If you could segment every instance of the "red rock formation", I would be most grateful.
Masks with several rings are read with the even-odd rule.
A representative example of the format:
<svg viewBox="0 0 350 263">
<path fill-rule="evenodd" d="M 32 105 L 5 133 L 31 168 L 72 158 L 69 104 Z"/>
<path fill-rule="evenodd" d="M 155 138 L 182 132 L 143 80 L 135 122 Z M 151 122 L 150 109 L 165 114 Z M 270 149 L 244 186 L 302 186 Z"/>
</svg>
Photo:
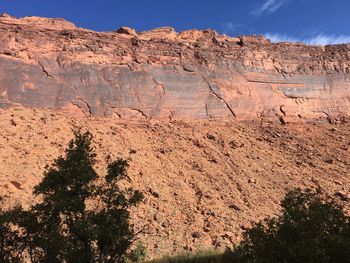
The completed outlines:
<svg viewBox="0 0 350 263">
<path fill-rule="evenodd" d="M 249 36 L 231 38 L 211 30 L 200 31 L 192 30 L 176 33 L 174 29 L 165 27 L 139 33 L 129 28 L 122 28 L 113 32 L 103 33 L 77 28 L 72 24 L 61 19 L 53 19 L 30 17 L 19 19 L 3 14 L 0 18 L 0 107 L 4 108 L 19 104 L 26 107 L 61 109 L 74 109 L 87 115 L 114 116 L 121 118 L 168 119 L 201 118 L 246 119 L 266 118 L 306 120 L 320 117 L 327 118 L 338 115 L 348 115 L 350 111 L 350 82 L 350 45 L 320 46 L 309 46 L 298 43 L 272 43 L 263 37 Z"/>
</svg>

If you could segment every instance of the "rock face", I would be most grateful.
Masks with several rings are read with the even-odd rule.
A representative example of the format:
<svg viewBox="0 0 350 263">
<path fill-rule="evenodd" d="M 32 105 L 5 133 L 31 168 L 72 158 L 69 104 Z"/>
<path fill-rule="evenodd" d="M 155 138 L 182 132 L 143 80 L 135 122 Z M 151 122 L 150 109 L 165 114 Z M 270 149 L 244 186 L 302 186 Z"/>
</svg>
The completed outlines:
<svg viewBox="0 0 350 263">
<path fill-rule="evenodd" d="M 174 29 L 166 27 L 139 33 L 127 27 L 111 32 L 103 33 L 77 28 L 72 24 L 61 19 L 52 19 L 33 17 L 19 19 L 3 14 L 0 18 L 0 108 L 6 108 L 16 105 L 33 108 L 65 109 L 89 116 L 113 116 L 124 119 L 132 118 L 143 119 L 200 119 L 213 118 L 247 120 L 262 118 L 273 118 L 282 122 L 289 120 L 298 120 L 303 121 L 318 118 L 331 118 L 336 115 L 350 115 L 350 45 L 318 46 L 308 46 L 303 44 L 279 43 L 275 44 L 262 37 L 246 36 L 231 38 L 209 30 L 204 31 L 192 30 L 176 33 Z"/>
</svg>

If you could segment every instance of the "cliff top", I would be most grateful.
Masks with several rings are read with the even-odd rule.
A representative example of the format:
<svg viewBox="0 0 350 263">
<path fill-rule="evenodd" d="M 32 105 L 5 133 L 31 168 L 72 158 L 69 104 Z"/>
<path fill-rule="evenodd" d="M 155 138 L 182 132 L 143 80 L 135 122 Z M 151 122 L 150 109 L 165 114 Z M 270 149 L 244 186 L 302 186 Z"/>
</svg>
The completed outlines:
<svg viewBox="0 0 350 263">
<path fill-rule="evenodd" d="M 135 37 L 142 40 L 158 39 L 178 41 L 187 41 L 189 42 L 204 41 L 209 38 L 213 38 L 222 41 L 235 42 L 241 45 L 267 45 L 271 43 L 271 40 L 261 35 L 255 35 L 255 34 L 248 36 L 244 35 L 232 37 L 228 36 L 225 34 L 220 34 L 214 30 L 210 29 L 204 30 L 199 30 L 193 29 L 177 32 L 173 27 L 161 27 L 145 31 L 139 32 L 132 28 L 124 26 L 109 33 L 115 33 L 126 36 Z M 28 26 L 32 28 L 55 30 L 74 30 L 95 32 L 92 30 L 76 27 L 74 23 L 65 20 L 61 18 L 46 18 L 34 16 L 29 16 L 18 18 L 5 13 L 0 14 L 0 24 L 24 26 Z M 287 45 L 299 45 L 312 46 L 301 42 L 278 42 Z M 344 45 L 343 43 L 338 45 L 329 45 L 334 46 Z"/>
<path fill-rule="evenodd" d="M 174 28 L 170 27 L 161 27 L 141 32 L 138 32 L 134 29 L 127 27 L 122 27 L 112 32 L 119 34 L 132 37 L 136 37 L 145 40 L 156 39 L 181 40 L 193 42 L 204 40 L 209 38 L 215 38 L 219 40 L 224 40 L 232 42 L 236 42 L 242 44 L 268 44 L 271 42 L 263 36 L 255 36 L 257 35 L 247 36 L 231 37 L 224 34 L 222 35 L 215 31 L 210 29 L 204 30 L 199 30 L 193 29 L 180 32 L 176 32 Z M 82 30 L 93 31 L 76 27 L 74 24 L 61 18 L 45 18 L 34 16 L 29 16 L 21 18 L 17 18 L 5 13 L 0 15 L 0 23 L 10 25 L 28 26 L 33 28 L 55 30 Z"/>
<path fill-rule="evenodd" d="M 0 15 L 0 23 L 6 24 L 19 25 L 27 25 L 33 27 L 46 29 L 61 30 L 69 30 L 76 29 L 76 26 L 72 23 L 60 18 L 45 18 L 33 16 L 29 16 L 21 18 L 17 18 L 8 14 L 5 13 Z"/>
</svg>

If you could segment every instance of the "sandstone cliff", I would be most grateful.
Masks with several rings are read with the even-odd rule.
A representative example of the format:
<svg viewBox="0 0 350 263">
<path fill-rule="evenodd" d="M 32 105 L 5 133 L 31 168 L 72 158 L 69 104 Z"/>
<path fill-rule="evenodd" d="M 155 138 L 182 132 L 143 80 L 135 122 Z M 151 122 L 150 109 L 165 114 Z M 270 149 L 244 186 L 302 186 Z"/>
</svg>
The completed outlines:
<svg viewBox="0 0 350 263">
<path fill-rule="evenodd" d="M 209 30 L 202 31 L 192 30 L 176 33 L 174 29 L 165 27 L 139 33 L 132 29 L 124 27 L 113 32 L 96 32 L 76 27 L 72 24 L 61 19 L 51 19 L 32 17 L 17 19 L 8 15 L 1 15 L 0 20 L 0 108 L 6 108 L 16 105 L 34 108 L 65 109 L 82 115 L 110 116 L 123 119 L 206 119 L 210 118 L 237 119 L 273 118 L 277 120 L 304 120 L 350 114 L 350 45 L 320 46 L 311 46 L 295 43 L 271 43 L 266 38 L 256 36 L 231 38 Z"/>
</svg>

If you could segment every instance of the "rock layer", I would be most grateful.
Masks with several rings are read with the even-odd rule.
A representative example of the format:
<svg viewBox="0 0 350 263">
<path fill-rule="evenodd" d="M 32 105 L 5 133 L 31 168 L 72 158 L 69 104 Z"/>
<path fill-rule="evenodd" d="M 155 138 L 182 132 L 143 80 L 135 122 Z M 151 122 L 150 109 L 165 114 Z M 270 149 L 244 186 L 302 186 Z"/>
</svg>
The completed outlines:
<svg viewBox="0 0 350 263">
<path fill-rule="evenodd" d="M 132 29 L 125 27 L 112 32 L 96 32 L 76 27 L 72 24 L 61 19 L 52 19 L 32 17 L 19 19 L 3 14 L 0 18 L 0 108 L 6 108 L 16 105 L 33 108 L 65 109 L 89 116 L 111 116 L 124 119 L 194 119 L 213 118 L 247 120 L 262 118 L 274 118 L 282 120 L 308 120 L 318 118 L 329 118 L 340 115 L 350 115 L 350 45 L 318 46 L 310 46 L 298 43 L 272 43 L 263 37 L 247 36 L 231 38 L 209 30 L 202 31 L 192 30 L 176 33 L 174 29 L 166 27 L 139 33 Z"/>
</svg>

